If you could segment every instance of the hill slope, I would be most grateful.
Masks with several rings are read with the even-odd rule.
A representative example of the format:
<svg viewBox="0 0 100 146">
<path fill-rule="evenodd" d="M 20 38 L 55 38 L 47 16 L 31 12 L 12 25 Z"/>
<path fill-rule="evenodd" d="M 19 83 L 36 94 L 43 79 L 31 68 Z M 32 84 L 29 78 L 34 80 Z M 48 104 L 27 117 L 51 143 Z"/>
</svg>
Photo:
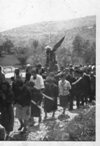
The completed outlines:
<svg viewBox="0 0 100 146">
<path fill-rule="evenodd" d="M 45 41 L 46 44 L 48 44 L 50 39 L 51 43 L 51 45 L 55 43 L 54 42 L 59 40 L 62 36 L 66 35 L 66 40 L 64 41 L 66 45 L 71 43 L 73 39 L 76 34 L 80 34 L 85 38 L 89 38 L 87 39 L 93 40 L 95 39 L 95 35 L 96 31 L 94 26 L 96 25 L 96 16 L 88 16 L 83 18 L 75 19 L 67 21 L 54 21 L 38 23 L 32 25 L 28 25 L 17 28 L 12 29 L 7 31 L 2 32 L 1 35 L 3 35 L 3 37 L 8 37 L 16 44 L 17 44 L 22 41 L 23 43 L 24 41 L 26 45 L 27 44 L 29 43 L 29 40 L 37 39 L 41 42 Z"/>
</svg>

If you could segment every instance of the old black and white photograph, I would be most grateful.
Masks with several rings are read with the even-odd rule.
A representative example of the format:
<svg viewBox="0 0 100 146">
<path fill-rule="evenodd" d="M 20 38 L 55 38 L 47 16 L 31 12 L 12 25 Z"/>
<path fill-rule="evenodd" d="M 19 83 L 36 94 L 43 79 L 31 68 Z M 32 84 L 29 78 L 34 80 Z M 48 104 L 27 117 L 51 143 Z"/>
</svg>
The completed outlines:
<svg viewBox="0 0 100 146">
<path fill-rule="evenodd" d="M 9 141 L 13 142 L 16 141 L 24 141 L 33 142 L 37 141 L 50 142 L 58 141 L 65 142 L 95 142 L 96 140 L 96 67 L 96 18 L 97 20 L 96 14 L 99 2 L 95 0 L 0 0 L 0 141 L 4 142 Z"/>
</svg>

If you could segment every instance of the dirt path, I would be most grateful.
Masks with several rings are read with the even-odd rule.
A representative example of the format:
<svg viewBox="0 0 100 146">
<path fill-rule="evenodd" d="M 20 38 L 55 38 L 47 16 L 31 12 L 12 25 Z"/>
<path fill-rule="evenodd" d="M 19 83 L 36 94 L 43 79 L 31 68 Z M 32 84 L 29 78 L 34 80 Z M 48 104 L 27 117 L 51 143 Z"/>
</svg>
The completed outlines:
<svg viewBox="0 0 100 146">
<path fill-rule="evenodd" d="M 58 132 L 57 134 L 57 130 L 60 129 L 63 131 L 64 131 L 64 126 L 67 122 L 68 123 L 77 116 L 81 113 L 83 113 L 89 111 L 92 107 L 92 105 L 87 105 L 89 106 L 84 106 L 84 109 L 83 107 L 79 109 L 74 109 L 74 110 L 70 112 L 71 111 L 66 110 L 65 116 L 63 115 L 62 114 L 62 108 L 60 107 L 58 107 L 58 109 L 55 114 L 55 118 L 52 118 L 52 113 L 50 113 L 49 112 L 48 117 L 44 122 L 43 118 L 44 120 L 44 113 L 42 110 L 42 121 L 40 125 L 38 125 L 37 120 L 37 118 L 35 118 L 35 125 L 33 126 L 28 125 L 28 129 L 26 133 L 23 134 L 18 132 L 18 128 L 20 125 L 19 121 L 16 119 L 15 118 L 14 128 L 14 132 L 11 137 L 10 140 L 14 140 L 19 141 L 23 140 L 32 141 L 39 141 L 46 140 L 44 141 L 52 140 L 50 141 L 57 140 L 62 140 L 58 138 L 60 137 L 61 139 L 61 134 L 60 136 Z M 67 141 L 67 133 L 62 133 L 62 137 L 65 136 Z M 57 137 L 57 139 L 54 138 Z"/>
</svg>

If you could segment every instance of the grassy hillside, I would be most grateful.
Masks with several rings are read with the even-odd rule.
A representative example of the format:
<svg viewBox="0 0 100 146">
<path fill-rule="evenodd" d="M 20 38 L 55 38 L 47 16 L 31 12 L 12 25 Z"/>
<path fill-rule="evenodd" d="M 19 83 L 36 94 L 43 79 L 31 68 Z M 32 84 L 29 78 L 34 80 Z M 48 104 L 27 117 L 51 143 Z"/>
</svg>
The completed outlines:
<svg viewBox="0 0 100 146">
<path fill-rule="evenodd" d="M 80 35 L 85 40 L 89 40 L 91 43 L 96 41 L 96 16 L 90 16 L 82 18 L 66 21 L 57 21 L 37 23 L 32 25 L 28 25 L 17 28 L 16 28 L 0 33 L 0 44 L 1 46 L 5 39 L 6 38 L 10 39 L 13 43 L 15 47 L 25 47 L 30 49 L 29 51 L 32 56 L 31 52 L 33 49 L 33 45 L 32 47 L 33 40 L 38 40 L 40 45 L 42 44 L 44 46 L 48 45 L 53 46 L 57 42 L 64 36 L 66 36 L 65 37 L 64 41 L 59 49 L 58 48 L 57 54 L 59 57 L 59 53 L 62 48 L 63 47 L 64 47 L 69 50 L 72 48 L 72 43 L 76 35 Z M 12 59 L 15 57 L 13 56 L 9 57 L 5 56 L 4 58 L 0 58 L 0 64 L 9 65 L 11 64 L 15 64 L 14 65 L 19 61 Z M 39 46 L 39 48 L 42 50 L 38 50 L 38 54 L 45 54 L 44 49 Z M 14 60 L 14 62 L 12 63 L 12 60 Z"/>
<path fill-rule="evenodd" d="M 33 24 L 20 27 L 16 28 L 6 31 L 2 32 L 2 34 L 15 35 L 20 35 L 24 36 L 29 34 L 30 35 L 34 34 L 35 33 L 47 33 L 51 32 L 52 33 L 64 30 L 64 29 L 66 30 L 71 29 L 75 27 L 89 26 L 94 24 L 96 20 L 96 17 L 94 16 L 87 16 L 89 17 L 77 18 L 79 19 L 74 19 L 67 21 L 50 21 L 46 22 L 38 23 Z"/>
<path fill-rule="evenodd" d="M 28 25 L 17 28 L 12 29 L 7 31 L 2 32 L 1 35 L 5 36 L 3 37 L 8 37 L 8 35 L 10 39 L 14 41 L 15 44 L 17 44 L 21 42 L 21 41 L 27 43 L 25 44 L 29 43 L 29 41 L 33 39 L 37 39 L 41 41 L 47 40 L 46 41 L 47 44 L 49 41 L 50 33 L 51 35 L 51 46 L 54 40 L 55 43 L 55 39 L 59 39 L 61 36 L 66 35 L 66 41 L 64 42 L 69 41 L 73 38 L 75 34 L 80 33 L 78 34 L 86 33 L 87 36 L 88 34 L 87 29 L 92 26 L 96 23 L 96 17 L 94 16 L 89 16 L 91 17 L 87 17 L 76 19 L 71 20 L 67 21 L 54 21 L 38 23 L 32 25 Z M 91 36 L 90 33 L 91 30 L 88 30 L 89 32 L 89 38 L 91 39 L 95 33 Z"/>
</svg>

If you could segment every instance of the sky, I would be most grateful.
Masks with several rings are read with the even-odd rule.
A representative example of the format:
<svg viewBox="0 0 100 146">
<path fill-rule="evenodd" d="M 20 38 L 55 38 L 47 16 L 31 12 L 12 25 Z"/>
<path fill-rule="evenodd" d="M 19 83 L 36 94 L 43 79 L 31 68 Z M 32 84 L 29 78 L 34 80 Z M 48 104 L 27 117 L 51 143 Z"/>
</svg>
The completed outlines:
<svg viewBox="0 0 100 146">
<path fill-rule="evenodd" d="M 99 0 L 0 0 L 0 31 L 2 31 L 7 30 L 12 28 L 17 27 L 24 25 L 31 24 L 44 21 L 51 21 L 68 20 L 70 19 L 82 17 L 90 15 L 96 15 L 99 5 Z"/>
</svg>

